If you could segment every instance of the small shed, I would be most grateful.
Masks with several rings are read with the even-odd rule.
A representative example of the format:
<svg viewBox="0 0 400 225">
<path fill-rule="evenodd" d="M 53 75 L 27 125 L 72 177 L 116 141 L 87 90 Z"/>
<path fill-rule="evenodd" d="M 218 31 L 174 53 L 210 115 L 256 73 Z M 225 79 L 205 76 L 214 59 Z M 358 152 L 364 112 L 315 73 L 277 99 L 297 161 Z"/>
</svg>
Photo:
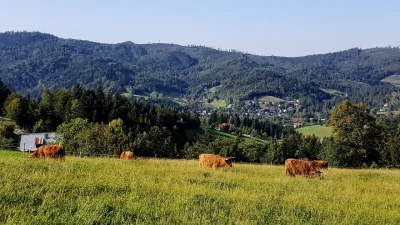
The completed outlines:
<svg viewBox="0 0 400 225">
<path fill-rule="evenodd" d="M 34 151 L 36 148 L 51 142 L 54 142 L 55 140 L 55 134 L 54 132 L 51 132 L 47 133 L 29 133 L 22 135 L 21 134 L 20 148 L 19 146 L 20 151 Z"/>
</svg>

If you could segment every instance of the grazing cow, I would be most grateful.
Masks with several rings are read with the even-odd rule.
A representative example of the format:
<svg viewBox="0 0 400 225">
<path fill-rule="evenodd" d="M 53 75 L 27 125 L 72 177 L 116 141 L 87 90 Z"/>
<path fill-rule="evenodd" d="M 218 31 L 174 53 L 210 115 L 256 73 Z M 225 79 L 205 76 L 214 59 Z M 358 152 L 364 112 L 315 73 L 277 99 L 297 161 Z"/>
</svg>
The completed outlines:
<svg viewBox="0 0 400 225">
<path fill-rule="evenodd" d="M 121 153 L 120 158 L 121 159 L 127 159 L 125 160 L 133 159 L 134 157 L 134 153 L 130 151 L 125 151 Z"/>
<path fill-rule="evenodd" d="M 316 170 L 314 161 L 309 161 L 293 159 L 287 159 L 285 162 L 285 169 L 286 175 L 294 176 L 298 175 L 302 175 L 310 178 L 317 177 L 321 175 L 321 171 Z"/>
<path fill-rule="evenodd" d="M 65 156 L 65 151 L 64 146 L 60 145 L 43 145 L 45 146 L 41 146 L 34 152 L 28 157 L 33 158 L 44 158 L 61 159 L 63 160 Z"/>
<path fill-rule="evenodd" d="M 324 160 L 313 160 L 315 167 L 315 168 L 319 169 L 324 168 L 328 169 L 328 161 Z"/>
<path fill-rule="evenodd" d="M 203 168 L 211 168 L 215 169 L 223 167 L 232 167 L 232 163 L 231 158 L 226 158 L 218 155 L 210 154 L 201 154 L 199 155 L 200 167 Z"/>
</svg>

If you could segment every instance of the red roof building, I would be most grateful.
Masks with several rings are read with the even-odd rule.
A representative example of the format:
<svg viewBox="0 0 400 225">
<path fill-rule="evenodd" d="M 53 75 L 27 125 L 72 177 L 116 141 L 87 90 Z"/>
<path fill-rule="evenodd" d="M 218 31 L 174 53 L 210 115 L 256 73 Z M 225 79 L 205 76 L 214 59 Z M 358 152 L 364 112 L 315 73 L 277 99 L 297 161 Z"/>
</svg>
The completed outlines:
<svg viewBox="0 0 400 225">
<path fill-rule="evenodd" d="M 229 129 L 230 125 L 231 124 L 223 123 L 222 124 L 218 124 L 218 128 L 219 130 L 224 127 L 228 127 Z"/>
<path fill-rule="evenodd" d="M 291 119 L 293 123 L 300 123 L 301 122 L 301 118 L 293 118 Z"/>
</svg>

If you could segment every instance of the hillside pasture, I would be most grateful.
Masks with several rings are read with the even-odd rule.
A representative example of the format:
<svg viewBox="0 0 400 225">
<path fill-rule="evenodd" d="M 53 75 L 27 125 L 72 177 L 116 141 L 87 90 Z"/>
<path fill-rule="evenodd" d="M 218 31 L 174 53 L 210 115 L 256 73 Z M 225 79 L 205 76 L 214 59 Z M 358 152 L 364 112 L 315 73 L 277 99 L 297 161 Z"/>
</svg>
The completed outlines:
<svg viewBox="0 0 400 225">
<path fill-rule="evenodd" d="M 237 136 L 233 135 L 229 133 L 224 132 L 217 130 L 213 130 L 213 136 L 217 138 L 226 138 L 234 140 Z"/>
<path fill-rule="evenodd" d="M 303 134 L 304 135 L 314 135 L 319 138 L 330 137 L 332 134 L 332 129 L 333 128 L 324 126 L 318 125 L 315 125 L 311 126 L 306 126 L 296 130 L 299 132 Z"/>
<path fill-rule="evenodd" d="M 261 101 L 261 102 L 265 101 L 266 102 L 270 102 L 275 103 L 284 102 L 285 100 L 272 96 L 259 96 L 261 97 L 257 97 L 257 101 Z"/>
<path fill-rule="evenodd" d="M 329 94 L 334 95 L 338 95 L 345 94 L 343 92 L 333 89 L 322 89 L 321 87 L 321 90 Z"/>
<path fill-rule="evenodd" d="M 223 85 L 219 85 L 217 86 L 211 87 L 208 91 L 210 92 L 208 93 L 213 93 L 214 94 L 220 86 L 221 88 L 222 86 Z"/>
<path fill-rule="evenodd" d="M 211 102 L 210 105 L 214 108 L 221 108 L 226 107 L 227 104 L 226 104 L 225 100 L 215 100 Z"/>
<path fill-rule="evenodd" d="M 27 153 L 0 151 L 0 224 L 7 224 L 400 224 L 400 219 L 399 170 L 370 169 L 362 170 L 328 168 L 321 179 L 309 179 L 301 177 L 292 178 L 285 175 L 283 166 L 259 165 L 234 163 L 232 168 L 217 170 L 200 169 L 198 160 L 179 160 L 145 159 L 129 161 L 101 158 L 82 158 L 66 157 L 65 161 L 34 159 L 27 158 Z"/>
<path fill-rule="evenodd" d="M 386 82 L 390 83 L 395 86 L 400 87 L 400 75 L 393 75 L 388 77 L 387 77 L 381 80 L 381 82 Z"/>
</svg>

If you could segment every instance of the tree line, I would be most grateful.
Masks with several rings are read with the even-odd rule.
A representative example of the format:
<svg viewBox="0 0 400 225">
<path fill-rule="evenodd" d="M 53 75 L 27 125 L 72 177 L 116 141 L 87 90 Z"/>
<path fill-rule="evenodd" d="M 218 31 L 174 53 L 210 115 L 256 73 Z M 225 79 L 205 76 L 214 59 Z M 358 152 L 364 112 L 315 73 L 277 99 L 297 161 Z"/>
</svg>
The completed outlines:
<svg viewBox="0 0 400 225">
<path fill-rule="evenodd" d="M 192 112 L 173 109 L 141 102 L 118 94 L 108 94 L 100 87 L 95 90 L 86 89 L 77 84 L 71 90 L 59 89 L 53 92 L 45 88 L 40 99 L 33 99 L 11 90 L 0 84 L 0 91 L 8 94 L 3 103 L 4 107 L 3 114 L 7 117 L 14 120 L 19 127 L 31 132 L 42 132 L 55 131 L 67 150 L 89 154 L 118 154 L 126 150 L 133 150 L 137 156 L 171 158 L 197 158 L 200 153 L 213 153 L 228 156 L 234 156 L 236 161 L 262 163 L 283 164 L 286 158 L 313 159 L 324 159 L 329 161 L 330 165 L 348 167 L 398 167 L 400 163 L 400 117 L 386 116 L 376 118 L 364 104 L 354 104 L 346 100 L 336 106 L 330 114 L 329 122 L 334 134 L 321 140 L 314 136 L 304 136 L 297 132 L 288 124 L 274 123 L 270 121 L 244 117 L 235 114 L 214 112 L 207 118 L 199 118 Z M 5 145 L 17 140 L 11 125 L 0 125 L 0 144 Z M 228 123 L 230 127 L 221 127 L 221 132 L 227 132 L 231 134 L 230 138 L 222 138 L 215 135 L 215 127 L 221 123 Z M 188 138 L 189 131 L 196 131 L 194 138 Z"/>
<path fill-rule="evenodd" d="M 53 92 L 46 88 L 39 99 L 31 98 L 5 88 L 9 94 L 5 99 L 3 112 L 6 117 L 14 120 L 19 127 L 29 132 L 43 132 L 56 131 L 68 151 L 79 152 L 87 154 L 118 154 L 126 150 L 134 150 L 137 156 L 154 157 L 181 158 L 188 157 L 187 146 L 192 146 L 197 139 L 191 141 L 187 137 L 187 131 L 191 130 L 200 131 L 198 136 L 202 136 L 203 130 L 200 126 L 201 122 L 198 116 L 189 111 L 179 111 L 175 109 L 147 103 L 117 94 L 106 93 L 100 85 L 96 90 L 85 89 L 80 84 L 76 84 L 71 91 L 64 89 L 58 89 Z M 239 138 L 242 134 L 262 134 L 263 138 L 273 135 L 280 137 L 288 133 L 294 133 L 294 129 L 287 129 L 282 126 L 269 122 L 246 118 L 241 118 L 236 114 L 218 114 L 214 112 L 211 118 L 216 117 L 215 121 L 210 120 L 206 122 L 213 127 L 220 121 L 229 118 L 228 122 L 232 122 L 233 126 L 237 125 L 237 135 Z M 11 137 L 12 131 L 7 127 L 1 135 L 6 136 L 9 143 L 15 136 Z"/>
</svg>

